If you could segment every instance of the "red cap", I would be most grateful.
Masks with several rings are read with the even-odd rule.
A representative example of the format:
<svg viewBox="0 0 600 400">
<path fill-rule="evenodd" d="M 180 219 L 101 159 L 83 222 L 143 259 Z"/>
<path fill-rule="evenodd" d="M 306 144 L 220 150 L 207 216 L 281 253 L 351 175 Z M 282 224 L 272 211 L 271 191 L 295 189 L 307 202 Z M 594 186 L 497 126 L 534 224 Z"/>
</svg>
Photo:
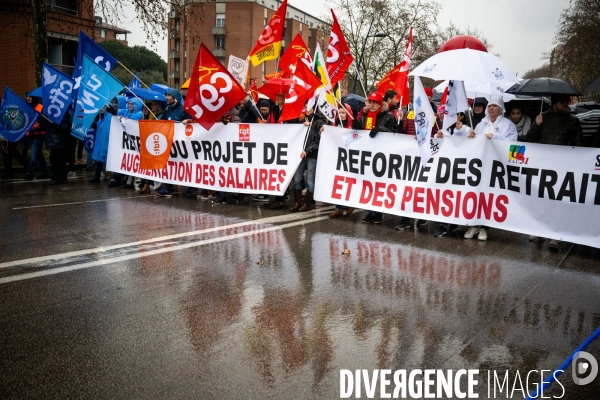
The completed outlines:
<svg viewBox="0 0 600 400">
<path fill-rule="evenodd" d="M 383 101 L 383 95 L 379 92 L 373 92 L 368 96 L 368 100 L 375 102 L 380 105 L 382 105 Z"/>
<path fill-rule="evenodd" d="M 433 92 L 431 88 L 425 87 L 424 86 L 424 90 L 426 94 L 428 97 L 432 97 L 433 96 Z"/>
</svg>

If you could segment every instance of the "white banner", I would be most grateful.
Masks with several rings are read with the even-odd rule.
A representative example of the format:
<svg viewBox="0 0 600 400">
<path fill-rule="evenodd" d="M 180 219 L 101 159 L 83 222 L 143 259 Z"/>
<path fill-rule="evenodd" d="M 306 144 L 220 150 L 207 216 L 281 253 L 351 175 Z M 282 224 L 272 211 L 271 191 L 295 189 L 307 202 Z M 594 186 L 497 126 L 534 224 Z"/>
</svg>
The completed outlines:
<svg viewBox="0 0 600 400">
<path fill-rule="evenodd" d="M 432 145 L 441 144 L 439 151 L 422 167 L 415 137 L 381 132 L 374 138 L 370 138 L 367 131 L 357 131 L 327 126 L 321 137 L 315 187 L 315 200 L 379 211 L 390 214 L 468 225 L 482 225 L 549 238 L 600 247 L 600 149 L 557 146 L 495 140 L 490 140 L 483 136 L 474 139 L 455 137 L 432 140 Z"/>
<path fill-rule="evenodd" d="M 161 182 L 228 192 L 282 195 L 291 181 L 301 160 L 300 156 L 306 131 L 305 125 L 293 124 L 286 125 L 244 124 L 215 124 L 208 132 L 197 123 L 189 124 L 176 123 L 172 148 L 167 166 L 160 170 L 142 170 L 139 165 L 139 126 L 137 121 L 121 120 L 117 117 L 112 117 L 106 170 Z"/>
</svg>

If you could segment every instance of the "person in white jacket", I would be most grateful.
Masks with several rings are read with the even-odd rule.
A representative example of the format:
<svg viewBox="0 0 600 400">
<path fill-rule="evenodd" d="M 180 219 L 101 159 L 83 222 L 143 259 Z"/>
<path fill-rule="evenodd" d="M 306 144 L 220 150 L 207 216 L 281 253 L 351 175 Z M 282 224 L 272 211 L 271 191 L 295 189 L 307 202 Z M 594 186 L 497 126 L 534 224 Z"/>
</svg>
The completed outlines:
<svg viewBox="0 0 600 400">
<path fill-rule="evenodd" d="M 488 139 L 505 140 L 517 142 L 518 138 L 518 133 L 515 125 L 511 120 L 504 117 L 504 104 L 502 96 L 492 96 L 486 108 L 486 115 L 474 129 L 470 131 L 466 137 L 473 138 L 479 135 L 485 135 Z M 487 241 L 487 227 L 483 226 L 472 226 L 463 236 L 468 239 L 473 238 L 475 234 L 478 234 L 478 240 Z"/>
</svg>

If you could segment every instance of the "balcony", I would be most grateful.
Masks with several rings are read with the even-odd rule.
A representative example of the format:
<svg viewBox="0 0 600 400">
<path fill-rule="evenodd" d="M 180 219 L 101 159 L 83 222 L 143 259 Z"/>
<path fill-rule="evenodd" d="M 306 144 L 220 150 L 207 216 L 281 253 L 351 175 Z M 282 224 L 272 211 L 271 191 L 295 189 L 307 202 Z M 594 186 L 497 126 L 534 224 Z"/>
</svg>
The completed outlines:
<svg viewBox="0 0 600 400">
<path fill-rule="evenodd" d="M 170 70 L 169 73 L 169 78 L 179 78 L 180 72 L 179 74 L 179 70 Z"/>
<path fill-rule="evenodd" d="M 218 58 L 224 58 L 225 56 L 225 49 L 223 48 L 213 48 L 212 51 L 213 55 Z"/>
<path fill-rule="evenodd" d="M 179 59 L 180 57 L 180 51 L 171 51 L 170 54 L 170 59 Z"/>
<path fill-rule="evenodd" d="M 226 33 L 226 29 L 223 25 L 223 27 L 219 27 L 215 26 L 216 27 L 212 27 L 212 34 L 215 35 L 220 36 L 224 36 Z"/>
</svg>

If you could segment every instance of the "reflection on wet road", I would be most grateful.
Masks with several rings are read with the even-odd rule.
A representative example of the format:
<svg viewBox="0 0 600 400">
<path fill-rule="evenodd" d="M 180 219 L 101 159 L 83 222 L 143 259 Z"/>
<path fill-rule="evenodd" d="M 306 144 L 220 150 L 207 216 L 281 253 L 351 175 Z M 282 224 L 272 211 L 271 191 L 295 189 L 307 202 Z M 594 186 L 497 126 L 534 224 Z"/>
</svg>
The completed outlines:
<svg viewBox="0 0 600 400">
<path fill-rule="evenodd" d="M 526 377 L 530 370 L 554 370 L 600 323 L 600 251 L 564 244 L 560 253 L 550 253 L 541 244 L 527 243 L 527 237 L 497 230 L 487 243 L 464 240 L 459 234 L 438 239 L 431 236 L 432 225 L 412 232 L 395 232 L 392 217 L 381 226 L 360 224 L 360 213 L 334 222 L 326 217 L 330 208 L 322 207 L 311 213 L 289 214 L 246 203 L 215 206 L 179 197 L 171 199 L 138 198 L 84 203 L 89 200 L 113 199 L 116 195 L 102 188 L 91 192 L 84 182 L 60 190 L 25 184 L 2 192 L 0 248 L 0 359 L 0 392 L 3 398 L 103 398 L 340 398 L 340 370 L 407 369 L 479 369 L 478 398 L 487 398 L 488 371 L 508 372 L 511 390 L 519 372 L 525 393 L 541 380 L 538 372 Z M 599 399 L 600 377 L 587 387 L 573 384 L 570 370 L 545 395 L 573 399 Z M 595 342 L 586 350 L 600 360 L 600 344 Z M 74 203 L 53 207 L 22 208 L 34 205 Z M 518 387 L 512 398 L 524 398 Z"/>
</svg>

